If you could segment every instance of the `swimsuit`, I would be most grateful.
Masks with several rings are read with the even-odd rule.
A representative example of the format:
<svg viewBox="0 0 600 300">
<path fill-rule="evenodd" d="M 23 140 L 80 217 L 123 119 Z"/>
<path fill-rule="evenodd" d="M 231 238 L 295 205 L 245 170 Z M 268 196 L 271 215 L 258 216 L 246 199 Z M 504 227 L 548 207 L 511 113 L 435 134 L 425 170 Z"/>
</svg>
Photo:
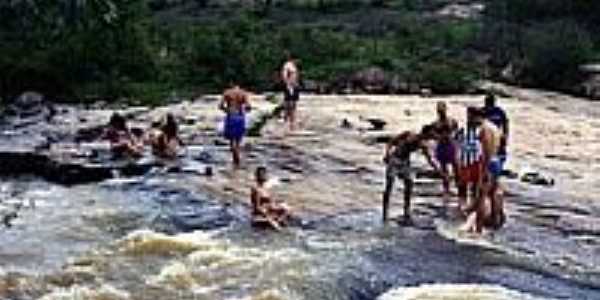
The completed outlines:
<svg viewBox="0 0 600 300">
<path fill-rule="evenodd" d="M 224 136 L 229 140 L 236 141 L 240 142 L 243 138 L 245 134 L 246 129 L 246 125 L 245 114 L 241 113 L 230 113 L 226 115 L 224 127 Z"/>
<path fill-rule="evenodd" d="M 289 112 L 291 111 L 295 111 L 297 106 L 297 102 L 299 101 L 300 93 L 299 89 L 296 87 L 285 86 L 284 91 L 284 99 L 283 106 L 284 104 L 284 109 Z"/>
<path fill-rule="evenodd" d="M 455 145 L 451 142 L 439 142 L 436 147 L 435 151 L 435 155 L 436 159 L 441 165 L 445 165 L 453 163 L 455 159 L 456 155 L 456 149 Z"/>
<path fill-rule="evenodd" d="M 397 146 L 395 148 L 393 152 L 390 156 L 387 164 L 386 171 L 386 177 L 390 180 L 394 180 L 395 177 L 405 180 L 414 180 L 414 170 L 411 166 L 410 159 L 410 154 L 415 151 L 420 147 L 419 142 L 404 142 Z"/>
<path fill-rule="evenodd" d="M 475 183 L 479 181 L 482 175 L 482 166 L 483 152 L 482 145 L 479 139 L 480 131 L 478 128 L 467 128 L 466 133 L 463 129 L 459 134 L 460 148 L 460 158 L 459 179 L 464 184 Z"/>
</svg>

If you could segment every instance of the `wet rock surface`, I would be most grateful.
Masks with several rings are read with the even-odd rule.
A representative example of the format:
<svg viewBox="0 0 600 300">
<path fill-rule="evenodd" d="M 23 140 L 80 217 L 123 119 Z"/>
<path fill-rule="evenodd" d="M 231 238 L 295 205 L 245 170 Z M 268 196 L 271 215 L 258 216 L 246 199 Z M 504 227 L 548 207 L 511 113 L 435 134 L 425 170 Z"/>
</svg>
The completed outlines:
<svg viewBox="0 0 600 300">
<path fill-rule="evenodd" d="M 563 114 L 533 101 L 501 99 L 514 121 L 509 167 L 520 172 L 515 179 L 505 179 L 508 221 L 504 229 L 481 238 L 447 237 L 440 182 L 429 173 L 423 160 L 415 155 L 415 166 L 422 169 L 416 183 L 412 226 L 381 225 L 380 206 L 383 183 L 382 145 L 375 141 L 405 129 L 415 129 L 434 117 L 436 98 L 404 97 L 400 99 L 368 96 L 320 97 L 305 96 L 300 103 L 301 130 L 286 136 L 281 121 L 271 117 L 259 131 L 262 136 L 245 140 L 243 168 L 236 171 L 230 169 L 228 148 L 218 136 L 220 117 L 215 100 L 201 100 L 152 109 L 131 108 L 131 122 L 143 129 L 170 110 L 182 121 L 182 136 L 189 146 L 175 162 L 150 162 L 150 155 L 133 165 L 150 166 L 141 172 L 103 178 L 100 182 L 71 185 L 60 185 L 40 179 L 37 172 L 22 171 L 27 177 L 5 177 L 0 184 L 0 218 L 16 212 L 8 227 L 0 224 L 0 299 L 60 299 L 78 297 L 109 299 L 374 299 L 389 291 L 388 299 L 404 299 L 416 291 L 396 289 L 409 286 L 426 295 L 457 295 L 476 298 L 483 294 L 490 299 L 595 299 L 600 297 L 599 225 L 600 205 L 594 202 L 597 179 L 587 160 L 595 155 L 593 139 L 599 132 L 583 130 L 595 120 L 566 114 L 564 118 L 579 118 L 581 128 L 566 129 L 556 119 Z M 26 155 L 39 155 L 62 166 L 90 164 L 121 172 L 125 167 L 103 155 L 104 146 L 95 144 L 96 129 L 107 121 L 111 110 L 87 110 L 68 107 L 59 112 L 40 135 L 56 139 L 49 147 L 26 147 Z M 300 219 L 282 232 L 254 229 L 249 224 L 249 191 L 255 166 L 267 165 L 274 183 L 273 196 L 286 201 Z M 519 181 L 528 169 L 553 176 L 557 183 L 551 187 L 533 185 Z M 480 97 L 447 98 L 451 114 L 462 120 L 465 106 L 482 101 Z M 556 160 L 573 148 L 562 145 L 547 149 L 552 141 L 565 137 L 567 142 L 579 142 L 576 160 Z M 374 116 L 387 122 L 384 132 L 371 131 L 369 122 L 360 122 L 361 116 Z M 401 185 L 393 193 L 392 216 L 401 215 Z M 272 112 L 276 104 L 256 100 L 261 114 Z M 348 129 L 338 126 L 345 119 L 355 125 Z M 571 135 L 573 130 L 587 133 L 587 139 Z M 577 180 L 564 171 L 568 168 L 580 174 Z M 92 150 L 98 151 L 98 156 L 80 155 Z M 212 167 L 212 176 L 205 176 L 207 166 Z M 522 120 L 524 114 L 541 119 Z M 544 134 L 530 138 L 540 129 Z"/>
</svg>

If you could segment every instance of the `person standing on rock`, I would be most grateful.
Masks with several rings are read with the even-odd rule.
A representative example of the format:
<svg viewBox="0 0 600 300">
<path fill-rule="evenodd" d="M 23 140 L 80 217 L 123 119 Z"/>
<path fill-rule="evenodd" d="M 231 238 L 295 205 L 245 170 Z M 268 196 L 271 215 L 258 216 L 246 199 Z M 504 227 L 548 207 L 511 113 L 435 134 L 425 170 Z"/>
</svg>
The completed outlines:
<svg viewBox="0 0 600 300">
<path fill-rule="evenodd" d="M 408 225 L 412 223 L 410 212 L 410 205 L 412 190 L 414 183 L 414 170 L 411 166 L 411 154 L 418 151 L 422 151 L 429 164 L 433 167 L 435 171 L 445 176 L 433 159 L 426 142 L 434 138 L 434 129 L 432 125 L 428 125 L 423 127 L 420 133 L 416 133 L 409 131 L 404 132 L 392 138 L 386 145 L 383 160 L 386 165 L 386 177 L 385 190 L 383 196 L 383 223 L 387 222 L 388 216 L 389 203 L 394 184 L 396 177 L 404 181 L 404 223 Z"/>
<path fill-rule="evenodd" d="M 498 150 L 497 156 L 501 164 L 502 172 L 507 159 L 507 149 L 509 134 L 510 133 L 509 126 L 509 121 L 505 112 L 501 107 L 497 106 L 497 101 L 495 95 L 490 93 L 485 96 L 485 104 L 483 110 L 484 117 L 498 127 L 502 131 L 502 136 Z"/>
<path fill-rule="evenodd" d="M 251 108 L 249 101 L 249 93 L 235 84 L 231 84 L 231 87 L 223 92 L 222 100 L 218 107 L 226 113 L 224 124 L 224 137 L 230 141 L 230 148 L 232 155 L 234 167 L 238 168 L 240 165 L 241 157 L 241 143 L 246 132 L 246 122 L 245 115 Z"/>
<path fill-rule="evenodd" d="M 286 54 L 286 60 L 282 67 L 281 74 L 281 78 L 284 85 L 284 100 L 283 104 L 284 112 L 284 119 L 288 126 L 289 131 L 294 131 L 296 126 L 296 118 L 297 104 L 300 98 L 299 77 L 299 72 L 296 61 L 288 51 Z"/>
<path fill-rule="evenodd" d="M 499 129 L 492 123 L 484 118 L 484 112 L 476 108 L 469 108 L 468 115 L 468 124 L 465 136 L 463 140 L 461 155 L 461 161 L 466 167 L 462 174 L 461 183 L 461 194 L 465 195 L 468 183 L 475 183 L 476 194 L 470 204 L 466 205 L 464 210 L 467 214 L 467 220 L 462 230 L 478 233 L 482 233 L 483 226 L 496 229 L 502 226 L 505 220 L 503 209 L 503 205 L 501 197 L 497 197 L 497 179 L 501 172 L 501 164 L 498 158 L 497 154 L 502 135 Z"/>
<path fill-rule="evenodd" d="M 458 180 L 457 184 L 459 195 L 459 208 L 468 215 L 469 215 L 479 202 L 479 198 L 481 193 L 483 182 L 483 174 L 484 170 L 483 163 L 483 148 L 481 140 L 481 135 L 479 125 L 476 118 L 477 108 L 473 107 L 467 107 L 467 125 L 458 132 L 457 138 L 459 145 L 459 161 Z"/>
<path fill-rule="evenodd" d="M 456 176 L 458 168 L 457 146 L 456 143 L 455 138 L 458 128 L 458 122 L 447 115 L 447 106 L 446 102 L 441 101 L 437 103 L 437 111 L 438 119 L 432 124 L 436 135 L 437 141 L 435 152 L 436 159 L 443 173 L 446 174 L 443 181 L 444 197 L 444 205 L 447 207 L 450 195 L 450 181 L 448 180 L 450 176 L 449 172 L 451 168 L 453 174 Z"/>
</svg>

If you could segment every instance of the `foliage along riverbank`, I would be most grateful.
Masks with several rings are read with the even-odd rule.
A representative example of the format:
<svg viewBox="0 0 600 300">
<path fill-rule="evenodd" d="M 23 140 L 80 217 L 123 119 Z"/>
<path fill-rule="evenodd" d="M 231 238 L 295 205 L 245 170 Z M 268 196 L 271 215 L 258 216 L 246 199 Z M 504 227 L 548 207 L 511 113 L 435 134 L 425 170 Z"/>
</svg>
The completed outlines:
<svg viewBox="0 0 600 300">
<path fill-rule="evenodd" d="M 439 13 L 451 3 L 447 1 L 293 1 L 289 2 L 245 1 L 224 4 L 218 1 L 98 0 L 85 2 L 66 0 L 44 1 L 8 1 L 0 5 L 0 66 L 3 71 L 0 79 L 0 94 L 3 99 L 12 99 L 24 90 L 36 90 L 58 100 L 85 101 L 126 99 L 147 104 L 158 103 L 173 97 L 219 91 L 232 79 L 254 90 L 277 89 L 277 71 L 288 48 L 299 58 L 307 85 L 311 89 L 331 92 L 375 86 L 375 92 L 395 93 L 417 92 L 423 87 L 438 93 L 460 93 L 468 91 L 474 79 L 506 77 L 524 85 L 571 91 L 582 79 L 577 67 L 598 57 L 600 39 L 592 34 L 598 30 L 598 3 L 590 1 L 529 1 L 525 4 L 515 0 L 484 2 L 480 12 L 476 2 L 471 3 L 474 15 L 461 18 Z"/>
</svg>

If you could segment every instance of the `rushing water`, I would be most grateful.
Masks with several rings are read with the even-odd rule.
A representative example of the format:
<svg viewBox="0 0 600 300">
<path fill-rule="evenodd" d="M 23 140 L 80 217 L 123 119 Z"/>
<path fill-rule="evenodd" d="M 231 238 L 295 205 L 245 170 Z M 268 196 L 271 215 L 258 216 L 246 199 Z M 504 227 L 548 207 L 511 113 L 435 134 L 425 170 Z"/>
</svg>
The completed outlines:
<svg viewBox="0 0 600 300">
<path fill-rule="evenodd" d="M 482 240 L 458 243 L 445 232 L 429 203 L 416 201 L 417 225 L 412 227 L 381 226 L 378 210 L 353 211 L 333 216 L 315 216 L 278 233 L 250 228 L 246 207 L 242 205 L 226 205 L 203 194 L 172 185 L 178 175 L 163 174 L 131 179 L 118 179 L 98 184 L 68 187 L 54 185 L 30 178 L 9 179 L 1 182 L 0 195 L 4 209 L 18 206 L 18 218 L 0 231 L 0 296 L 4 299 L 333 299 L 369 299 L 392 300 L 417 299 L 600 299 L 600 258 L 597 240 L 598 228 L 583 230 L 577 226 L 598 216 L 599 211 L 593 207 L 560 206 L 556 201 L 537 202 L 540 196 L 556 198 L 555 192 L 521 191 L 511 197 L 509 210 L 515 212 L 506 228 L 496 235 Z M 567 224 L 552 221 L 557 213 L 567 217 Z"/>
</svg>

